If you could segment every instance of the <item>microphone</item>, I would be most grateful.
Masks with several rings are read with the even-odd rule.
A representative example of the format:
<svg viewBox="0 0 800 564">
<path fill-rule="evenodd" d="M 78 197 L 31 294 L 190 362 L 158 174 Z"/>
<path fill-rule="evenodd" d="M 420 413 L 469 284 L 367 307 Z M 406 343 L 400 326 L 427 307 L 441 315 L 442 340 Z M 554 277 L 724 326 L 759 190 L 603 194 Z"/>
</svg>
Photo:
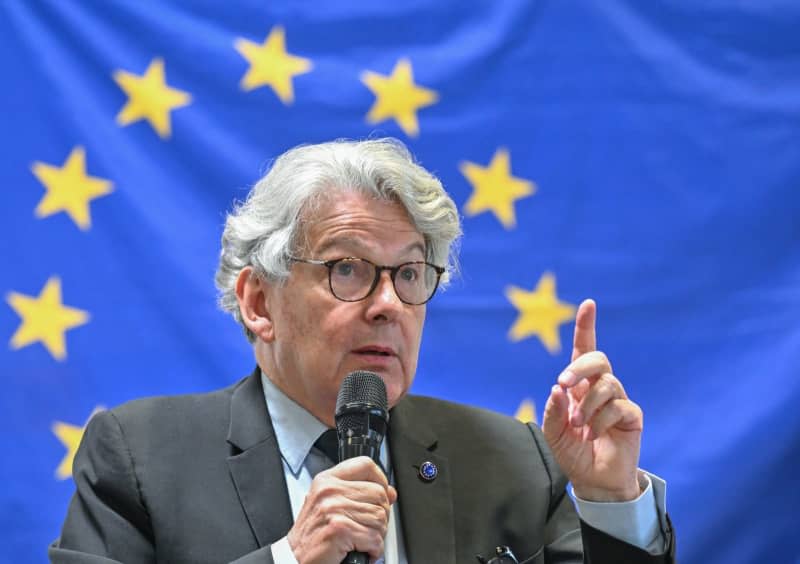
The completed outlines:
<svg viewBox="0 0 800 564">
<path fill-rule="evenodd" d="M 365 371 L 356 371 L 347 375 L 342 382 L 337 398 L 335 417 L 339 446 L 339 460 L 341 461 L 360 456 L 368 456 L 380 466 L 380 448 L 387 431 L 389 417 L 387 396 L 384 382 L 376 373 Z M 350 551 L 341 564 L 368 564 L 370 558 L 366 553 Z"/>
</svg>

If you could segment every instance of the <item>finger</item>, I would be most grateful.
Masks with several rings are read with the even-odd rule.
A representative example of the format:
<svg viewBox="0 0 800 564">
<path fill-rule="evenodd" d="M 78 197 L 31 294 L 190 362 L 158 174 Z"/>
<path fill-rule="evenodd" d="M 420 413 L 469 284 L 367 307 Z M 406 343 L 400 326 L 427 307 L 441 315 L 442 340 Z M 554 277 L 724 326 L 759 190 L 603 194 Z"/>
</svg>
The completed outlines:
<svg viewBox="0 0 800 564">
<path fill-rule="evenodd" d="M 608 357 L 601 351 L 590 351 L 582 355 L 569 364 L 558 377 L 558 383 L 564 387 L 571 387 L 584 379 L 596 380 L 601 374 L 613 371 Z"/>
<path fill-rule="evenodd" d="M 583 354 L 596 350 L 596 332 L 595 328 L 596 316 L 596 305 L 593 300 L 587 299 L 582 302 L 579 307 L 576 316 L 572 355 L 571 360 L 575 360 Z"/>
<path fill-rule="evenodd" d="M 567 395 L 570 401 L 570 408 L 571 410 L 577 407 L 577 405 L 591 388 L 592 382 L 588 379 L 582 379 L 575 385 L 566 389 Z"/>
<path fill-rule="evenodd" d="M 389 485 L 386 476 L 377 464 L 371 458 L 364 456 L 361 456 L 343 461 L 325 472 L 343 480 L 354 481 L 367 481 L 382 485 L 385 489 Z"/>
<path fill-rule="evenodd" d="M 643 414 L 641 409 L 637 404 L 626 399 L 615 399 L 605 405 L 598 411 L 590 422 L 588 431 L 586 436 L 587 440 L 593 440 L 601 436 L 613 427 L 624 431 L 632 431 L 636 430 L 641 431 L 643 428 Z"/>
<path fill-rule="evenodd" d="M 609 373 L 604 373 L 593 384 L 585 395 L 573 409 L 571 414 L 570 423 L 574 426 L 578 427 L 593 418 L 596 412 L 609 402 L 616 399 L 626 399 L 625 392 L 619 380 Z"/>
<path fill-rule="evenodd" d="M 358 502 L 351 500 L 347 500 L 347 502 L 340 507 L 337 513 L 346 515 L 356 523 L 379 532 L 384 537 L 388 526 L 389 511 L 387 507 L 383 507 L 369 503 Z"/>
<path fill-rule="evenodd" d="M 385 535 L 385 531 L 365 526 L 353 520 L 350 516 L 343 514 L 338 514 L 331 517 L 327 525 L 331 537 L 347 543 L 343 552 L 349 552 L 353 550 L 360 552 L 368 553 L 372 559 L 378 559 L 383 553 L 384 548 L 383 539 Z"/>
<path fill-rule="evenodd" d="M 551 389 L 551 393 L 546 403 L 542 424 L 542 428 L 546 439 L 551 443 L 560 436 L 568 421 L 570 401 L 565 390 L 560 385 L 554 385 Z"/>
<path fill-rule="evenodd" d="M 348 490 L 332 489 L 311 490 L 305 501 L 310 504 L 309 508 L 312 513 L 328 517 L 324 520 L 336 515 L 345 515 L 355 522 L 368 527 L 385 528 L 389 518 L 391 507 L 386 497 L 371 498 L 369 494 L 362 491 L 357 491 L 354 486 Z M 348 484 L 356 484 L 363 485 L 369 483 L 359 482 L 348 482 Z"/>
<path fill-rule="evenodd" d="M 391 505 L 390 494 L 383 486 L 371 482 L 342 480 L 333 476 L 324 476 L 321 472 L 313 480 L 306 500 L 310 500 L 311 506 L 319 506 L 324 512 L 335 513 L 340 511 L 350 502 L 365 503 L 383 508 L 388 515 Z"/>
<path fill-rule="evenodd" d="M 375 562 L 384 555 L 385 548 L 384 539 L 386 535 L 385 531 L 382 533 L 378 532 L 373 529 L 369 529 L 355 538 L 354 546 L 355 551 L 359 552 L 366 553 L 370 556 L 370 562 Z"/>
<path fill-rule="evenodd" d="M 331 495 L 340 495 L 351 500 L 381 506 L 388 510 L 391 504 L 390 495 L 387 488 L 373 482 L 359 481 L 352 481 L 338 480 L 332 484 L 330 490 L 323 493 Z"/>
</svg>

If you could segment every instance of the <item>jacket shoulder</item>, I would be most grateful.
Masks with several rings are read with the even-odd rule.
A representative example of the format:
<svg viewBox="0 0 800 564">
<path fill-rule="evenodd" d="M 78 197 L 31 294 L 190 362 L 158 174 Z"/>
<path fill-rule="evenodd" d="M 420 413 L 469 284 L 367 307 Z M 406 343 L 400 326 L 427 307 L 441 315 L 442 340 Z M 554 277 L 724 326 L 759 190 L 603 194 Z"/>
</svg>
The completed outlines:
<svg viewBox="0 0 800 564">
<path fill-rule="evenodd" d="M 513 430 L 517 431 L 526 429 L 526 424 L 513 417 L 494 411 L 485 408 L 458 403 L 433 397 L 417 395 L 409 395 L 404 400 L 413 411 L 423 415 L 426 421 L 435 426 L 445 428 L 453 427 L 456 421 L 458 426 L 462 424 L 475 425 L 492 430 Z"/>
<path fill-rule="evenodd" d="M 161 420 L 183 415 L 187 412 L 213 410 L 218 404 L 229 404 L 233 391 L 242 383 L 240 381 L 234 384 L 224 388 L 207 392 L 175 395 L 154 396 L 131 400 L 109 410 L 116 418 L 122 421 L 133 420 L 152 419 Z"/>
<path fill-rule="evenodd" d="M 175 446 L 200 448 L 214 444 L 224 443 L 229 428 L 232 394 L 246 379 L 225 388 L 203 393 L 150 397 L 133 400 L 113 408 L 102 414 L 102 418 L 113 422 L 133 451 L 156 452 L 160 450 L 175 450 Z"/>
</svg>

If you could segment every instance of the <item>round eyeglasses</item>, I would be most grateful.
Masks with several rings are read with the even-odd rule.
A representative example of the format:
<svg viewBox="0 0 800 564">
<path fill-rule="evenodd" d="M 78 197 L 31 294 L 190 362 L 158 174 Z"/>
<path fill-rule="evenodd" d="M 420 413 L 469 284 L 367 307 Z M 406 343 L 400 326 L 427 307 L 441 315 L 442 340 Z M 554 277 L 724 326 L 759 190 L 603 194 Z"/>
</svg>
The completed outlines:
<svg viewBox="0 0 800 564">
<path fill-rule="evenodd" d="M 362 258 L 347 257 L 330 260 L 320 260 L 296 258 L 292 257 L 291 261 L 327 267 L 329 272 L 329 286 L 333 296 L 342 301 L 355 302 L 367 298 L 377 287 L 382 271 L 389 271 L 397 297 L 404 303 L 411 305 L 420 305 L 429 301 L 435 293 L 445 268 L 422 261 L 413 261 L 394 266 L 380 266 Z"/>
</svg>

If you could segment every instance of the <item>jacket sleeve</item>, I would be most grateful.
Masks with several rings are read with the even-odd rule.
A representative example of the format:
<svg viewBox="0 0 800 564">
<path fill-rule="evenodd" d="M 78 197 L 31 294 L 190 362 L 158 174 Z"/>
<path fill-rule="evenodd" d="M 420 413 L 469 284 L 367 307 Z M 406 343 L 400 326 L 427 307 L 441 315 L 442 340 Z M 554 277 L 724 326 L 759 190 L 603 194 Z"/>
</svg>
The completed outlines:
<svg viewBox="0 0 800 564">
<path fill-rule="evenodd" d="M 143 502 L 132 456 L 121 425 L 112 411 L 104 411 L 96 414 L 88 424 L 73 464 L 73 476 L 76 487 L 60 537 L 49 546 L 48 553 L 51 562 L 59 564 L 77 564 L 152 563 L 157 561 L 153 532 L 147 508 Z M 261 563 L 273 564 L 270 546 L 265 546 L 236 560 L 237 564 Z"/>
<path fill-rule="evenodd" d="M 142 502 L 132 460 L 121 426 L 112 412 L 104 411 L 93 416 L 87 427 L 73 463 L 73 476 L 76 487 L 60 537 L 49 548 L 50 561 L 61 563 L 80 562 L 104 562 L 148 563 L 154 561 L 153 535 L 147 510 Z"/>
<path fill-rule="evenodd" d="M 543 562 L 555 564 L 602 564 L 622 562 L 633 564 L 673 564 L 675 559 L 675 540 L 671 525 L 664 533 L 667 541 L 667 550 L 660 554 L 653 554 L 618 539 L 590 526 L 579 519 L 573 504 L 566 491 L 567 479 L 556 462 L 538 426 L 528 424 L 550 478 L 551 490 L 551 500 L 545 537 L 546 543 L 542 550 Z"/>
</svg>

